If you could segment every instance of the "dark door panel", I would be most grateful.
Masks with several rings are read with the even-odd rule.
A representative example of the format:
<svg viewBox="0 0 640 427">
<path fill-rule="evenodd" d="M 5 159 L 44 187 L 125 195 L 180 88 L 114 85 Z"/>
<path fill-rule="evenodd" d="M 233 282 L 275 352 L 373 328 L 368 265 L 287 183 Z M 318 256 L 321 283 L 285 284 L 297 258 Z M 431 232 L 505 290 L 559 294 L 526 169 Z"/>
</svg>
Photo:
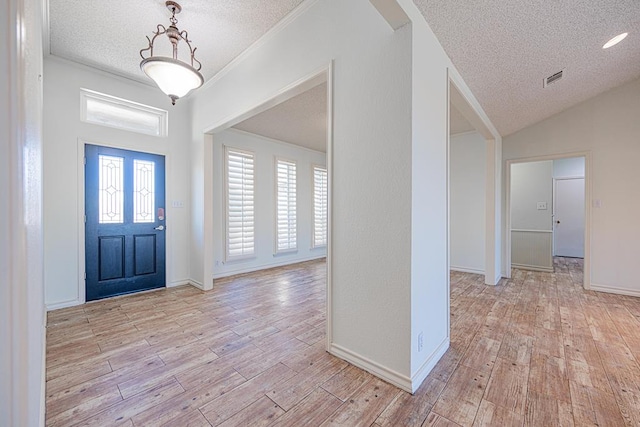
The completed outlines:
<svg viewBox="0 0 640 427">
<path fill-rule="evenodd" d="M 137 235 L 133 236 L 134 242 L 134 257 L 135 261 L 134 270 L 134 275 L 137 276 L 150 274 L 154 274 L 156 271 L 156 237 L 155 233 L 150 235 Z"/>
<path fill-rule="evenodd" d="M 125 236 L 98 236 L 98 257 L 99 281 L 103 281 L 117 279 L 123 279 L 125 276 Z"/>
<path fill-rule="evenodd" d="M 86 144 L 85 149 L 85 181 L 86 301 L 108 297 L 166 286 L 165 270 L 165 161 L 164 156 Z"/>
</svg>

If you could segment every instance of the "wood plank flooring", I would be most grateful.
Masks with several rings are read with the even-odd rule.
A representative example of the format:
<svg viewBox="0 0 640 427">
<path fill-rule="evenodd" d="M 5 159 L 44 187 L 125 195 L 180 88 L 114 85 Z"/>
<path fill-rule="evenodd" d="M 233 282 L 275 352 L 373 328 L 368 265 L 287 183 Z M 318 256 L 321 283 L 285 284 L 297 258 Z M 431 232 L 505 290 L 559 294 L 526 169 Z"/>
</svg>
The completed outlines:
<svg viewBox="0 0 640 427">
<path fill-rule="evenodd" d="M 325 263 L 319 260 L 217 281 L 214 290 L 206 293 L 188 286 L 122 297 L 48 313 L 47 356 L 46 424 L 50 426 L 92 425 L 159 426 L 463 426 L 640 426 L 640 298 L 583 291 L 580 260 L 557 258 L 554 274 L 514 270 L 513 277 L 492 288 L 484 285 L 481 275 L 451 273 L 451 347 L 414 396 L 410 395 L 325 352 Z"/>
</svg>

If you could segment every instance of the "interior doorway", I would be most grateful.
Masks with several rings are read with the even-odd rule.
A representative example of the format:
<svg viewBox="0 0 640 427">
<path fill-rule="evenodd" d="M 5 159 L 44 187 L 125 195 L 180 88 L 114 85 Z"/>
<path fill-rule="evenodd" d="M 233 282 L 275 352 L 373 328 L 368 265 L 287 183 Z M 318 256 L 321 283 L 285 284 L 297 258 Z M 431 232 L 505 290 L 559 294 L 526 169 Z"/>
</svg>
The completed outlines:
<svg viewBox="0 0 640 427">
<path fill-rule="evenodd" d="M 483 275 L 485 285 L 496 285 L 502 277 L 501 234 L 501 205 L 500 201 L 501 185 L 501 139 L 497 131 L 484 117 L 477 103 L 465 96 L 464 86 L 450 69 L 449 80 L 449 136 L 448 140 L 449 200 L 449 252 L 448 261 L 449 269 Z"/>
<path fill-rule="evenodd" d="M 205 157 L 212 160 L 205 162 L 205 224 L 204 255 L 206 262 L 203 289 L 208 290 L 215 286 L 214 282 L 230 276 L 319 259 L 326 258 L 326 337 L 327 343 L 331 342 L 331 302 L 332 184 L 332 63 L 292 83 L 258 105 L 205 130 Z M 243 253 L 236 257 L 234 242 L 241 242 Z M 241 187 L 231 188 L 239 175 L 242 179 Z"/>
<path fill-rule="evenodd" d="M 450 154 L 449 158 L 450 170 L 450 269 L 454 271 L 485 275 L 486 242 L 485 235 L 486 213 L 485 189 L 486 183 L 486 165 L 485 159 L 486 143 L 483 137 L 464 117 L 455 106 L 450 105 Z"/>
<path fill-rule="evenodd" d="M 589 243 L 590 239 L 589 222 L 589 153 L 570 154 L 511 160 L 507 161 L 506 204 L 506 219 L 507 267 L 510 271 L 512 267 L 528 270 L 582 274 L 583 287 L 588 290 L 590 281 L 589 260 Z"/>
</svg>

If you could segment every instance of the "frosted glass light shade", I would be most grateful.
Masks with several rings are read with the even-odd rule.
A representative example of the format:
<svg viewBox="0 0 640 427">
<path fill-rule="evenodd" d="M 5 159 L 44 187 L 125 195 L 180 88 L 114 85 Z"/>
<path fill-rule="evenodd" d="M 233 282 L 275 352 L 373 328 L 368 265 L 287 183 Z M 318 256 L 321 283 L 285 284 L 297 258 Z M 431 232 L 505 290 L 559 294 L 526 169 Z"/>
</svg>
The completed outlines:
<svg viewBox="0 0 640 427">
<path fill-rule="evenodd" d="M 201 86 L 204 81 L 203 77 L 197 70 L 181 61 L 172 58 L 164 57 L 150 57 L 142 61 L 140 66 L 146 75 L 151 78 L 164 93 L 172 98 L 175 104 L 175 99 L 183 97 L 192 90 Z"/>
</svg>

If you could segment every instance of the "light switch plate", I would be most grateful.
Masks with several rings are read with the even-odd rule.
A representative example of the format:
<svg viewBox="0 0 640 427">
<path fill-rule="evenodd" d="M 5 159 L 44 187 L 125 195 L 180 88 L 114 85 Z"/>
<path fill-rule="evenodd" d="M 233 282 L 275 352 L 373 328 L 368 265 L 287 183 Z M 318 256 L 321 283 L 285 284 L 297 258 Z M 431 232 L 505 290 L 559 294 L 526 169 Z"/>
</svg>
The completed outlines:
<svg viewBox="0 0 640 427">
<path fill-rule="evenodd" d="M 547 208 L 547 202 L 537 202 L 537 210 L 546 210 Z"/>
<path fill-rule="evenodd" d="M 184 203 L 182 201 L 178 200 L 173 200 L 172 203 L 172 207 L 175 208 L 184 208 Z"/>
</svg>

